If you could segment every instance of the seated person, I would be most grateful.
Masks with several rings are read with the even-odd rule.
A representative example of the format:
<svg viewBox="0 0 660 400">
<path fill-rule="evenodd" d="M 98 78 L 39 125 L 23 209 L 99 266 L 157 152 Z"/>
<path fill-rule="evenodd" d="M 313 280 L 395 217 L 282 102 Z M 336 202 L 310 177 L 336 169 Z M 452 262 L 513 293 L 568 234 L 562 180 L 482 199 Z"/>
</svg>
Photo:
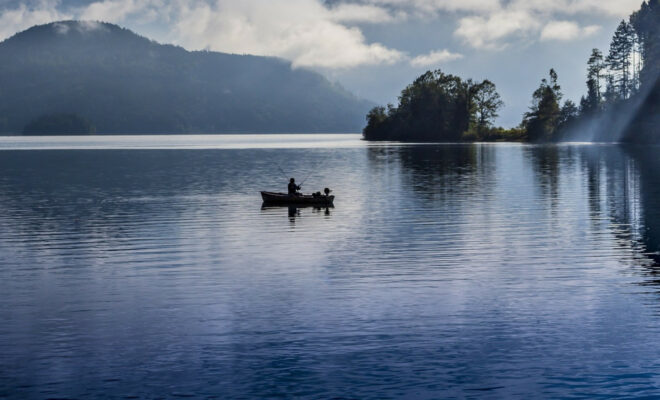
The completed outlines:
<svg viewBox="0 0 660 400">
<path fill-rule="evenodd" d="M 295 184 L 295 179 L 293 178 L 291 178 L 289 183 L 288 186 L 288 194 L 291 196 L 295 196 L 300 195 L 298 194 L 300 193 L 296 192 L 302 188 L 300 186 Z"/>
</svg>

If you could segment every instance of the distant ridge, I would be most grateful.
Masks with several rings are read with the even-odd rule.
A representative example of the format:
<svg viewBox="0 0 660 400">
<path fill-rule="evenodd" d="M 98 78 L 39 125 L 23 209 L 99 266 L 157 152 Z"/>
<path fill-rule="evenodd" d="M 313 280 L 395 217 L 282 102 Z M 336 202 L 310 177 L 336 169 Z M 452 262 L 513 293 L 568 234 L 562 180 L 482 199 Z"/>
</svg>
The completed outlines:
<svg viewBox="0 0 660 400">
<path fill-rule="evenodd" d="M 69 113 L 78 115 L 92 122 L 98 133 L 146 134 L 150 133 L 333 132 L 359 132 L 364 124 L 364 116 L 372 104 L 355 96 L 317 73 L 303 69 L 292 69 L 290 63 L 276 58 L 201 51 L 188 51 L 180 47 L 160 44 L 113 24 L 85 21 L 62 21 L 33 27 L 0 43 L 0 133 L 19 133 L 30 121 L 48 114 Z"/>
</svg>

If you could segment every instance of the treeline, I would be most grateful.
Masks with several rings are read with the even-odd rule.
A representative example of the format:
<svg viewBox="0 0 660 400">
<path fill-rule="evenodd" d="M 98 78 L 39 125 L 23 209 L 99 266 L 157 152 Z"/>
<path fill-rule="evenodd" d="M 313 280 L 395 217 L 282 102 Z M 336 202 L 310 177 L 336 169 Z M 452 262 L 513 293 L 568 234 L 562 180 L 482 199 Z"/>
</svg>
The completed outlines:
<svg viewBox="0 0 660 400">
<path fill-rule="evenodd" d="M 587 63 L 587 94 L 576 104 L 568 99 L 562 102 L 563 96 L 556 71 L 552 69 L 533 94 L 530 108 L 517 128 L 511 129 L 494 128 L 493 122 L 503 104 L 494 84 L 488 80 L 478 83 L 438 71 L 425 73 L 402 91 L 398 106 L 376 107 L 369 112 L 363 133 L 366 140 L 432 141 L 437 142 L 509 140 L 536 142 L 551 142 L 569 140 L 629 141 L 633 142 L 660 141 L 660 0 L 644 1 L 639 11 L 632 14 L 628 21 L 621 21 L 613 37 L 607 55 L 598 49 L 593 49 Z"/>
<path fill-rule="evenodd" d="M 525 116 L 522 125 L 530 141 L 541 142 L 567 140 L 626 141 L 635 142 L 660 140 L 660 131 L 658 127 L 660 110 L 660 87 L 658 79 L 660 73 L 660 0 L 651 0 L 643 3 L 640 9 L 632 14 L 628 21 L 622 20 L 615 31 L 607 54 L 594 47 L 587 61 L 586 93 L 577 105 L 567 99 L 560 108 L 561 93 L 554 70 L 550 71 L 550 81 L 544 80 L 534 94 L 531 109 Z"/>
<path fill-rule="evenodd" d="M 405 88 L 401 93 L 398 106 L 376 107 L 367 114 L 367 125 L 362 132 L 366 140 L 384 140 L 438 142 L 454 142 L 466 140 L 494 140 L 502 138 L 511 132 L 493 127 L 493 123 L 503 103 L 494 83 L 488 80 L 477 82 L 468 80 L 436 70 L 426 72 Z"/>
</svg>

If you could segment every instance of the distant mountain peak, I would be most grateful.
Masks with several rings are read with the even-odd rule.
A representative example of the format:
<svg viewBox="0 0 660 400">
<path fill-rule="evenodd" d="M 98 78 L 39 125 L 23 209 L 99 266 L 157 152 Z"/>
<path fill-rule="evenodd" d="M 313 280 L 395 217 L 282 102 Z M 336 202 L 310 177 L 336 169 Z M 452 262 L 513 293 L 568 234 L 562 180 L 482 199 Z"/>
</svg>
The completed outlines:
<svg viewBox="0 0 660 400">
<path fill-rule="evenodd" d="M 111 23 L 87 20 L 63 20 L 40 25 L 36 25 L 14 35 L 4 42 L 20 42 L 22 43 L 40 41 L 75 39 L 80 40 L 95 40 L 105 36 L 111 35 L 117 37 L 139 39 L 148 42 L 152 41 L 135 33 L 130 30 Z"/>
</svg>

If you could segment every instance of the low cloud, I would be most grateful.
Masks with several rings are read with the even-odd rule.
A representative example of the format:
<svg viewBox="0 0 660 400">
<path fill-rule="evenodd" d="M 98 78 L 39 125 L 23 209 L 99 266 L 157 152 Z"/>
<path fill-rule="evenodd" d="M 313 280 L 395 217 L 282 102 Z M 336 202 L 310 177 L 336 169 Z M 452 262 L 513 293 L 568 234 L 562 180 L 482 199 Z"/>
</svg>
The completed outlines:
<svg viewBox="0 0 660 400">
<path fill-rule="evenodd" d="M 529 13 L 524 11 L 515 10 L 513 11 L 504 11 L 485 16 L 466 17 L 459 20 L 459 25 L 455 32 L 456 36 L 473 47 L 480 49 L 498 50 L 506 47 L 506 40 L 514 36 L 524 36 L 539 29 L 540 23 L 536 17 Z"/>
<path fill-rule="evenodd" d="M 354 4 L 346 3 L 342 3 L 330 8 L 330 12 L 329 19 L 341 23 L 388 23 L 400 20 L 405 20 L 406 14 L 402 12 L 393 13 L 384 8 L 371 5 Z"/>
<path fill-rule="evenodd" d="M 453 53 L 448 50 L 444 49 L 439 51 L 432 51 L 428 54 L 420 55 L 415 57 L 410 60 L 410 64 L 414 67 L 428 67 L 433 66 L 438 64 L 455 60 L 463 58 L 463 54 Z"/>
<path fill-rule="evenodd" d="M 454 32 L 455 37 L 476 49 L 501 50 L 507 48 L 509 44 L 517 40 L 563 40 L 567 37 L 574 38 L 587 37 L 597 32 L 600 27 L 593 25 L 582 28 L 572 22 L 564 22 L 553 24 L 554 20 L 568 17 L 572 19 L 581 16 L 595 16 L 624 18 L 640 6 L 641 0 L 556 0 L 552 1 L 542 0 L 343 0 L 346 1 L 385 7 L 419 17 L 433 18 L 441 13 L 455 13 L 458 18 L 458 24 Z"/>
<path fill-rule="evenodd" d="M 580 27 L 577 23 L 570 21 L 552 21 L 544 26 L 540 37 L 542 41 L 547 41 L 551 40 L 564 41 L 573 40 L 579 37 L 587 37 L 594 34 L 600 30 L 600 26 L 592 25 L 585 27 Z"/>
<path fill-rule="evenodd" d="M 349 19 L 347 9 L 326 7 L 317 0 L 244 0 L 240 2 L 220 1 L 210 4 L 201 1 L 191 5 L 181 3 L 174 26 L 175 33 L 174 42 L 188 48 L 207 49 L 225 52 L 277 56 L 291 60 L 295 67 L 349 68 L 362 65 L 389 64 L 402 60 L 405 54 L 378 43 L 369 43 L 359 28 L 346 26 L 339 22 Z M 387 17 L 373 9 L 356 8 L 352 18 L 362 21 L 369 20 L 373 22 Z"/>
<path fill-rule="evenodd" d="M 59 2 L 55 0 L 43 0 L 35 3 L 19 3 L 17 7 L 12 9 L 0 10 L 0 40 L 7 38 L 20 31 L 27 29 L 32 26 L 49 22 L 71 18 L 70 14 L 60 12 L 57 8 Z"/>
<path fill-rule="evenodd" d="M 365 65 L 390 64 L 406 59 L 403 52 L 366 39 L 361 30 L 354 24 L 365 23 L 388 23 L 405 18 L 405 15 L 375 5 L 338 3 L 328 7 L 322 0 L 161 0 L 100 0 L 71 10 L 66 14 L 57 10 L 60 3 L 56 0 L 42 0 L 29 7 L 22 3 L 12 9 L 0 9 L 0 40 L 31 26 L 66 19 L 96 20 L 122 24 L 128 22 L 142 24 L 157 21 L 168 25 L 167 33 L 156 35 L 155 39 L 180 45 L 192 50 L 205 49 L 224 52 L 282 57 L 291 61 L 294 67 L 348 68 Z"/>
<path fill-rule="evenodd" d="M 385 6 L 392 9 L 404 10 L 409 13 L 424 14 L 446 12 L 461 12 L 471 14 L 487 15 L 504 11 L 524 11 L 541 14 L 558 13 L 568 15 L 583 14 L 595 14 L 618 17 L 625 17 L 641 5 L 641 0 L 555 0 L 551 1 L 543 0 L 343 0 L 347 3 L 368 4 L 379 6 Z"/>
</svg>

